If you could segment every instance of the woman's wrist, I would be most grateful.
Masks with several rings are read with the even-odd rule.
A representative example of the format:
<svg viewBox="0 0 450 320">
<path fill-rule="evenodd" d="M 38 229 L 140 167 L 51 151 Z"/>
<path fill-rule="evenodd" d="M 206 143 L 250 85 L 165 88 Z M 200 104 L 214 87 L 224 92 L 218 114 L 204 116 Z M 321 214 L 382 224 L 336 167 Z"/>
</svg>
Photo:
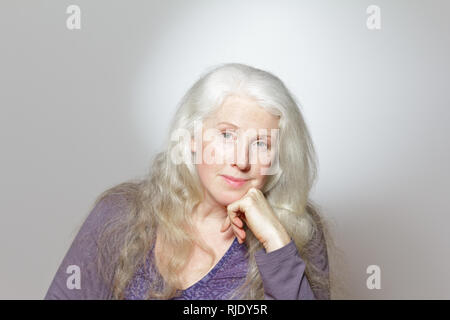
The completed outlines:
<svg viewBox="0 0 450 320">
<path fill-rule="evenodd" d="M 274 232 L 272 236 L 268 237 L 268 240 L 264 241 L 263 245 L 267 253 L 274 251 L 283 247 L 288 244 L 291 240 L 291 238 L 288 234 L 283 227 L 283 230 L 279 230 L 276 232 Z"/>
</svg>

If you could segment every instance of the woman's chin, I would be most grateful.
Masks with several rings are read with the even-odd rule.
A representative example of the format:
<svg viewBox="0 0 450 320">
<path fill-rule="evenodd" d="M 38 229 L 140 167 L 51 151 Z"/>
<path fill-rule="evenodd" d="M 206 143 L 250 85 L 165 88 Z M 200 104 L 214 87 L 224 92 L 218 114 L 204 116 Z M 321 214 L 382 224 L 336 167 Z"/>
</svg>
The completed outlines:
<svg viewBox="0 0 450 320">
<path fill-rule="evenodd" d="M 243 195 L 239 194 L 241 193 L 234 192 L 236 193 L 232 195 L 224 196 L 223 194 L 218 198 L 218 202 L 223 206 L 227 206 L 232 203 L 242 198 Z"/>
</svg>

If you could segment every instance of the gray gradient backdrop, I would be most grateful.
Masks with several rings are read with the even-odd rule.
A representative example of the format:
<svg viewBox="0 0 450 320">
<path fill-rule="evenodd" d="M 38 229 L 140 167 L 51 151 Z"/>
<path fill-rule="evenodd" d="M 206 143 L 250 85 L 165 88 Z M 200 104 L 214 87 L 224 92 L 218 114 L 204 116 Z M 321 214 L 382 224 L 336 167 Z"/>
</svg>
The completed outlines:
<svg viewBox="0 0 450 320">
<path fill-rule="evenodd" d="M 0 175 L 0 246 L 1 252 L 0 299 L 42 299 L 62 259 L 96 196 L 109 187 L 130 178 L 143 176 L 147 171 L 151 157 L 161 146 L 176 105 L 184 93 L 206 67 L 222 62 L 242 62 L 273 72 L 282 79 L 300 101 L 319 156 L 319 178 L 311 195 L 333 224 L 336 243 L 345 252 L 347 267 L 339 270 L 349 292 L 339 297 L 354 299 L 450 298 L 449 168 L 450 72 L 449 1 L 172 1 L 33 1 L 1 0 L 0 5 L 0 127 L 1 158 Z M 381 30 L 371 31 L 366 28 L 367 8 L 371 3 L 381 7 Z M 373 264 L 381 267 L 381 290 L 369 290 L 366 286 L 366 267 Z M 71 3 L 81 6 L 81 30 L 68 30 L 66 9 Z"/>
</svg>

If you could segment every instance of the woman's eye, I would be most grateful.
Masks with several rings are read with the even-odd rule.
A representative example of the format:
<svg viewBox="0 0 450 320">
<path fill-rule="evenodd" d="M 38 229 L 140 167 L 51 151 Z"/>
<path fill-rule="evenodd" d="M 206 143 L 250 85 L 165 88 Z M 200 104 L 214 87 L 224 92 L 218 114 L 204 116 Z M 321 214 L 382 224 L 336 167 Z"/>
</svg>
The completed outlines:
<svg viewBox="0 0 450 320">
<path fill-rule="evenodd" d="M 223 138 L 228 139 L 228 138 L 232 138 L 232 134 L 229 132 L 222 132 L 221 134 Z"/>
<path fill-rule="evenodd" d="M 256 141 L 257 146 L 260 147 L 268 148 L 268 145 L 262 140 L 258 140 L 260 141 Z"/>
</svg>

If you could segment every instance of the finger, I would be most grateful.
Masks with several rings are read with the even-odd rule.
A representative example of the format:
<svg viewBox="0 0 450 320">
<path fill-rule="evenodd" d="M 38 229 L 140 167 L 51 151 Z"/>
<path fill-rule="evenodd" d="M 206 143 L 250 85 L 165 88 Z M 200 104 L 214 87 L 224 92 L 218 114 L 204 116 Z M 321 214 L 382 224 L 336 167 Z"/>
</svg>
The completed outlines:
<svg viewBox="0 0 450 320">
<path fill-rule="evenodd" d="M 233 220 L 233 224 L 240 228 L 242 228 L 244 225 L 243 221 L 238 217 L 235 217 Z"/>
<path fill-rule="evenodd" d="M 229 221 L 233 223 L 235 219 L 237 216 L 237 212 L 231 210 L 227 210 L 229 211 L 226 213 L 228 213 Z"/>
<path fill-rule="evenodd" d="M 241 213 L 243 214 L 238 215 L 238 217 L 243 223 L 247 224 L 246 216 L 245 213 Z"/>
<path fill-rule="evenodd" d="M 232 225 L 233 230 L 236 236 L 242 240 L 244 240 L 246 235 L 245 231 L 243 229 L 239 228 L 234 225 Z"/>
<path fill-rule="evenodd" d="M 243 243 L 244 239 L 242 238 L 241 237 L 235 229 L 233 229 L 234 235 L 235 235 L 237 239 L 240 244 Z"/>
<path fill-rule="evenodd" d="M 241 219 L 238 215 L 238 212 L 240 215 L 240 211 L 233 211 L 229 210 L 228 213 L 228 222 L 226 223 L 230 223 L 237 226 L 237 227 L 242 228 L 244 224 L 243 223 Z"/>
<path fill-rule="evenodd" d="M 246 212 L 242 199 L 235 202 L 234 202 L 227 206 L 227 209 L 229 216 L 230 214 L 233 219 L 235 215 L 236 216 L 239 211 L 244 212 Z"/>
<path fill-rule="evenodd" d="M 225 232 L 230 226 L 231 225 L 230 218 L 231 217 L 227 216 L 220 230 L 221 232 Z"/>
</svg>

